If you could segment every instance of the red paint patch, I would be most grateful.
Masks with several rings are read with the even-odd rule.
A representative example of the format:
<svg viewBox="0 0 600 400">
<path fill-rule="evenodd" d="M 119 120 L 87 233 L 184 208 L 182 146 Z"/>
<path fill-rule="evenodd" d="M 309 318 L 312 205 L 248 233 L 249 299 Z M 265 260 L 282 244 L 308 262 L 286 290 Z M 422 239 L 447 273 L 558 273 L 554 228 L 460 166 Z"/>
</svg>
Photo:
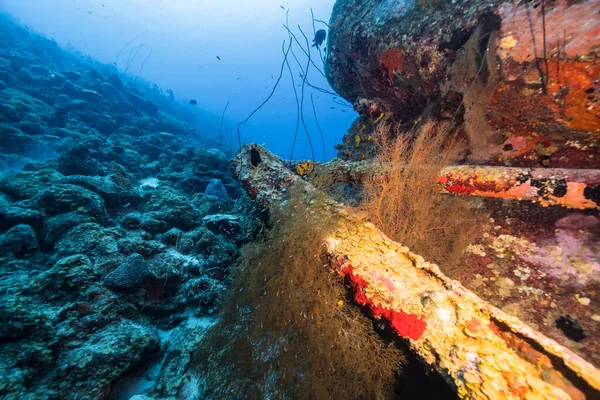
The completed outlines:
<svg viewBox="0 0 600 400">
<path fill-rule="evenodd" d="M 445 176 L 443 183 L 440 177 L 437 182 L 445 187 L 444 188 L 447 192 L 455 194 L 470 194 L 478 191 L 484 193 L 503 193 L 519 185 L 519 183 L 513 180 L 497 179 L 483 179 L 476 175 L 466 177 L 450 174 Z"/>
<path fill-rule="evenodd" d="M 402 311 L 394 311 L 386 310 L 391 314 L 385 318 L 387 318 L 392 326 L 401 336 L 411 338 L 409 339 L 417 340 L 421 337 L 425 330 L 427 325 L 422 317 L 414 314 L 408 314 Z"/>
<path fill-rule="evenodd" d="M 386 51 L 378 56 L 381 65 L 386 69 L 388 77 L 391 80 L 394 76 L 395 70 L 402 72 L 404 64 L 404 58 L 403 54 L 402 49 L 397 48 Z"/>
<path fill-rule="evenodd" d="M 363 290 L 369 283 L 359 276 L 353 273 L 354 269 L 351 265 L 346 265 L 342 270 L 348 277 L 355 294 L 354 299 L 358 304 L 363 306 L 368 305 L 373 315 L 378 318 L 382 317 L 386 319 L 397 333 L 403 337 L 418 340 L 423 334 L 427 326 L 426 322 L 422 316 L 414 314 L 409 314 L 402 311 L 396 311 L 385 308 L 380 305 L 375 305 L 364 294 Z"/>
<path fill-rule="evenodd" d="M 344 266 L 343 272 L 348 276 L 350 280 L 350 284 L 353 289 L 355 294 L 354 299 L 359 305 L 363 306 L 369 303 L 369 299 L 364 295 L 363 289 L 369 284 L 358 275 L 352 273 L 354 269 L 351 265 Z"/>
<path fill-rule="evenodd" d="M 476 191 L 473 187 L 465 186 L 462 184 L 458 183 L 454 183 L 445 187 L 445 190 L 450 193 L 455 194 L 470 194 Z"/>
</svg>

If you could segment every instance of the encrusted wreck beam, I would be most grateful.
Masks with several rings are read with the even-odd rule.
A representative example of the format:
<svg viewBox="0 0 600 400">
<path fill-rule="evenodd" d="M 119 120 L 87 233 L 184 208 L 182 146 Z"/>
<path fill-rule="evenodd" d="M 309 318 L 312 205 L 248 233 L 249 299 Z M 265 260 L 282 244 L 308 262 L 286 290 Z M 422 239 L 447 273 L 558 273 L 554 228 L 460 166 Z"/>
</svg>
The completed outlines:
<svg viewBox="0 0 600 400">
<path fill-rule="evenodd" d="M 423 361 L 433 366 L 454 387 L 461 398 L 480 399 L 522 398 L 527 399 L 579 399 L 600 397 L 600 371 L 568 349 L 527 326 L 517 318 L 508 315 L 483 300 L 457 282 L 445 277 L 437 266 L 427 262 L 404 246 L 389 239 L 373 225 L 354 215 L 342 206 L 332 201 L 324 206 L 339 216 L 339 222 L 331 235 L 325 240 L 324 247 L 333 268 L 346 277 L 354 291 L 354 300 L 366 308 L 374 318 L 383 318 Z M 260 145 L 248 144 L 241 148 L 232 163 L 232 172 L 252 197 L 266 207 L 284 200 L 286 188 L 295 183 L 303 185 L 309 190 L 314 187 L 286 168 L 283 162 Z"/>
<path fill-rule="evenodd" d="M 559 205 L 567 208 L 584 209 L 600 209 L 600 170 L 585 169 L 527 168 L 517 168 L 497 166 L 450 166 L 443 169 L 438 176 L 437 180 L 442 192 L 458 195 L 467 195 L 539 202 L 542 206 Z M 365 161 L 357 162 L 351 162 L 335 159 L 328 163 L 316 165 L 317 172 L 328 174 L 334 181 L 353 183 L 360 182 L 381 171 L 383 166 L 379 164 Z"/>
<path fill-rule="evenodd" d="M 438 179 L 440 185 L 445 192 L 455 194 L 463 194 L 510 199 L 535 201 L 545 206 L 550 205 L 560 205 L 565 207 L 582 209 L 591 208 L 600 208 L 600 170 L 511 168 L 507 167 L 473 166 L 452 166 L 443 169 Z"/>
</svg>

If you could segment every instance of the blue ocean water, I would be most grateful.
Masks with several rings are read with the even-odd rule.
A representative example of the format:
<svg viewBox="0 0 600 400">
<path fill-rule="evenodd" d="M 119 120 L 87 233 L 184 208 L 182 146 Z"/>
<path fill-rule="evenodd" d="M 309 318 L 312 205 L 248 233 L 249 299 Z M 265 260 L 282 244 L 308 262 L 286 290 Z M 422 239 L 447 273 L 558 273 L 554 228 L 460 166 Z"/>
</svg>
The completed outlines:
<svg viewBox="0 0 600 400">
<path fill-rule="evenodd" d="M 297 25 L 302 27 L 311 45 L 314 35 L 311 13 L 312 8 L 316 19 L 328 22 L 334 0 L 311 2 L 296 0 L 284 2 L 270 1 L 230 1 L 150 0 L 146 1 L 94 0 L 1 0 L 0 10 L 7 12 L 32 31 L 54 40 L 62 48 L 106 64 L 114 64 L 119 72 L 131 78 L 156 84 L 164 91 L 171 89 L 175 96 L 175 103 L 185 105 L 193 98 L 198 104 L 187 108 L 199 134 L 211 136 L 218 134 L 222 112 L 229 101 L 222 130 L 228 141 L 231 135 L 237 143 L 237 125 L 268 97 L 278 77 L 283 57 L 282 43 L 290 44 L 284 26 L 288 10 L 288 24 L 306 48 Z M 304 118 L 314 146 L 315 159 L 330 158 L 336 153 L 332 146 L 339 142 L 356 116 L 350 104 L 334 94 L 323 74 L 322 54 L 311 48 L 311 56 L 315 64 L 309 70 L 304 96 Z M 241 128 L 242 142 L 252 141 L 266 144 L 270 150 L 286 158 L 290 156 L 297 116 L 296 102 L 289 73 L 287 67 L 272 99 Z M 301 93 L 301 68 L 305 68 L 306 56 L 296 48 L 297 61 L 289 56 L 299 98 Z M 311 154 L 305 130 L 301 124 L 294 158 L 310 158 Z M 328 28 L 324 23 L 316 22 L 315 30 Z M 313 99 L 319 125 L 312 110 L 311 95 Z"/>
</svg>

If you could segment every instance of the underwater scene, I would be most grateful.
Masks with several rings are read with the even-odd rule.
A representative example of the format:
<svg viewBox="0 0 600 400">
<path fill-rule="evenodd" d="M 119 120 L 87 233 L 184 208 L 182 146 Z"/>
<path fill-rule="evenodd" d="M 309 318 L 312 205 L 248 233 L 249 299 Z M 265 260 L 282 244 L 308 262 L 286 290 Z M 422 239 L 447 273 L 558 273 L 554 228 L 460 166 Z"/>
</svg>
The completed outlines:
<svg viewBox="0 0 600 400">
<path fill-rule="evenodd" d="M 0 400 L 291 400 L 600 399 L 600 0 L 0 0 Z"/>
</svg>

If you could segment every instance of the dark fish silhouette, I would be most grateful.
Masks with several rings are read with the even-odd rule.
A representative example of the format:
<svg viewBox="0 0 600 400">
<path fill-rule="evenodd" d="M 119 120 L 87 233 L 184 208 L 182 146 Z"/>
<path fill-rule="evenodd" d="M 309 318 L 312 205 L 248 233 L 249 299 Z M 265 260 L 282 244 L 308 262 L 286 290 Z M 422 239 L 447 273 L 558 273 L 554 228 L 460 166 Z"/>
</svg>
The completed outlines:
<svg viewBox="0 0 600 400">
<path fill-rule="evenodd" d="M 189 102 L 189 104 L 194 105 L 198 104 L 197 103 L 197 101 L 193 99 L 192 98 Z"/>
<path fill-rule="evenodd" d="M 316 32 L 315 37 L 313 40 L 314 45 L 313 43 L 312 47 L 316 47 L 318 49 L 322 44 L 326 37 L 326 31 L 322 29 Z"/>
<path fill-rule="evenodd" d="M 221 60 L 220 56 L 216 56 L 217 59 L 220 60 Z"/>
</svg>

